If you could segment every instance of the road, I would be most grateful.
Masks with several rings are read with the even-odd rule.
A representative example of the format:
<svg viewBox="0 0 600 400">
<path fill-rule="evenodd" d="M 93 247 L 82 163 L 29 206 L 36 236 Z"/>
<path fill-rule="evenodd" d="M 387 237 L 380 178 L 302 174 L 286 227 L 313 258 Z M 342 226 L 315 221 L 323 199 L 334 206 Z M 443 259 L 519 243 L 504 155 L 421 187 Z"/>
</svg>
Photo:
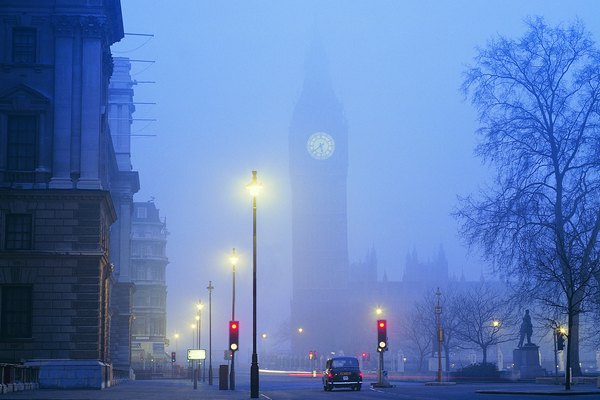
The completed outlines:
<svg viewBox="0 0 600 400">
<path fill-rule="evenodd" d="M 346 400 L 366 400 L 370 399 L 387 400 L 470 400 L 503 400 L 507 399 L 524 400 L 536 400 L 557 399 L 556 393 L 561 393 L 560 399 L 600 399 L 600 390 L 592 385 L 578 385 L 573 388 L 573 393 L 564 395 L 561 386 L 547 385 L 537 385 L 532 383 L 458 384 L 450 386 L 427 386 L 423 383 L 393 381 L 394 388 L 371 388 L 370 381 L 365 382 L 360 392 L 343 389 L 327 392 L 323 391 L 320 380 L 307 374 L 289 373 L 260 373 L 260 399 L 265 400 L 305 400 L 309 399 Z M 240 371 L 236 376 L 236 391 L 218 390 L 218 377 L 214 380 L 214 385 L 210 386 L 205 382 L 198 385 L 198 389 L 194 390 L 191 381 L 183 380 L 128 381 L 104 390 L 73 390 L 67 391 L 45 390 L 0 394 L 0 400 L 160 400 L 194 400 L 198 399 L 231 400 L 249 399 L 249 377 L 247 371 Z M 500 390 L 504 394 L 488 394 L 478 393 L 479 390 Z"/>
</svg>

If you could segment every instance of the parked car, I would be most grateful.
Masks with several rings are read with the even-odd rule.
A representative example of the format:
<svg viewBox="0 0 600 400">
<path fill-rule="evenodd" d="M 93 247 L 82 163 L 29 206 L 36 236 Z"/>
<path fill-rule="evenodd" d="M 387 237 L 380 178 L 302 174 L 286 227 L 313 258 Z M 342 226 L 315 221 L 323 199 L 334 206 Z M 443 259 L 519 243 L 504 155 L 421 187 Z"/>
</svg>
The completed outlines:
<svg viewBox="0 0 600 400">
<path fill-rule="evenodd" d="M 322 379 L 324 391 L 330 391 L 335 387 L 348 387 L 357 391 L 361 390 L 362 380 L 362 372 L 360 371 L 358 358 L 353 357 L 334 357 L 327 360 Z"/>
</svg>

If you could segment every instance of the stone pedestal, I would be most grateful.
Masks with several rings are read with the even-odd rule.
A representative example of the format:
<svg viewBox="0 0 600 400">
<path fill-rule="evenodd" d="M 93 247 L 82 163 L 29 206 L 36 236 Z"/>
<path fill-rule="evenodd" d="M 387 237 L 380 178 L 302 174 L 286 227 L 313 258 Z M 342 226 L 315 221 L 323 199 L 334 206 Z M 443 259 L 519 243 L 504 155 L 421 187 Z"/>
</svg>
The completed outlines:
<svg viewBox="0 0 600 400">
<path fill-rule="evenodd" d="M 532 344 L 527 344 L 522 347 L 513 350 L 513 357 L 514 369 L 519 372 L 518 379 L 534 379 L 537 377 L 545 375 L 545 371 L 541 366 L 541 357 L 538 345 Z"/>
</svg>

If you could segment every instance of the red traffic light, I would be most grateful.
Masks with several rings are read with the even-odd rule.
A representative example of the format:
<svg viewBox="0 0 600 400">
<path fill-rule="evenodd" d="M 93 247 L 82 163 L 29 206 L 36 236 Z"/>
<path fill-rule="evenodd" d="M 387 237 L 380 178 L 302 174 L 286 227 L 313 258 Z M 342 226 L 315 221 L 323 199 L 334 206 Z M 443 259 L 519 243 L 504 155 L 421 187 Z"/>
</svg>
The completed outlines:
<svg viewBox="0 0 600 400">
<path fill-rule="evenodd" d="M 377 326 L 378 340 L 377 345 L 378 351 L 382 351 L 386 350 L 387 346 L 387 325 L 386 320 L 377 320 Z"/>
<path fill-rule="evenodd" d="M 367 357 L 367 353 L 365 351 L 364 353 L 363 351 L 362 356 L 363 359 Z"/>
<path fill-rule="evenodd" d="M 239 348 L 239 321 L 230 321 L 229 324 L 229 349 L 232 351 L 237 351 Z"/>
</svg>

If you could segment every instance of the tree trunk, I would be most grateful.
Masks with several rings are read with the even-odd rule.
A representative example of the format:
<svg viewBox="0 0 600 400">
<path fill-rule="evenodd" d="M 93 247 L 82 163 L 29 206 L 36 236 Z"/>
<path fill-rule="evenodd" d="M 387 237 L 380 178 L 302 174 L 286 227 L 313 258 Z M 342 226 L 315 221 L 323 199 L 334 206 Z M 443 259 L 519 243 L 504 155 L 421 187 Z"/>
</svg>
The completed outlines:
<svg viewBox="0 0 600 400">
<path fill-rule="evenodd" d="M 482 364 L 486 364 L 487 362 L 487 346 L 482 346 L 483 357 Z"/>
<path fill-rule="evenodd" d="M 569 347 L 571 352 L 571 362 L 572 376 L 582 376 L 582 372 L 580 364 L 579 338 L 580 336 L 580 316 L 581 308 L 578 304 L 573 312 L 572 321 L 572 325 L 569 329 L 568 334 Z"/>
</svg>

